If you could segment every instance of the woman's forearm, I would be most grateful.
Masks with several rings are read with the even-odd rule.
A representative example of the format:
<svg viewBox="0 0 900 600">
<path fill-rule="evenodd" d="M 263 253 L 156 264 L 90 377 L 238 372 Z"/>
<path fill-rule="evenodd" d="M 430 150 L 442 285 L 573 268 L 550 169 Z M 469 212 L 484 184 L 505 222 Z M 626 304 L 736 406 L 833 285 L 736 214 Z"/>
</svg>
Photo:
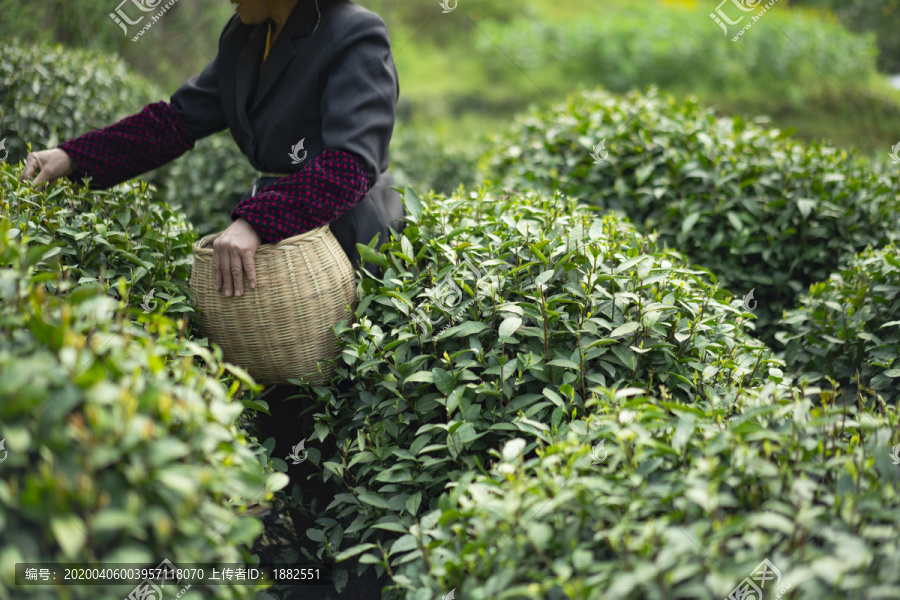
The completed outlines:
<svg viewBox="0 0 900 600">
<path fill-rule="evenodd" d="M 78 138 L 64 142 L 58 145 L 78 167 L 66 177 L 73 181 L 79 181 L 85 177 L 92 177 L 90 188 L 95 189 L 105 189 L 166 164 L 193 148 L 195 141 L 188 132 L 179 114 L 169 103 L 161 102 L 147 105 L 140 113 L 128 117 L 108 127 L 91 131 Z"/>
<path fill-rule="evenodd" d="M 245 218 L 265 243 L 275 243 L 332 222 L 348 212 L 365 197 L 371 186 L 362 162 L 351 153 L 333 149 L 325 151 L 300 172 L 279 180 L 256 195 L 239 203 L 231 215 L 233 220 Z"/>
</svg>

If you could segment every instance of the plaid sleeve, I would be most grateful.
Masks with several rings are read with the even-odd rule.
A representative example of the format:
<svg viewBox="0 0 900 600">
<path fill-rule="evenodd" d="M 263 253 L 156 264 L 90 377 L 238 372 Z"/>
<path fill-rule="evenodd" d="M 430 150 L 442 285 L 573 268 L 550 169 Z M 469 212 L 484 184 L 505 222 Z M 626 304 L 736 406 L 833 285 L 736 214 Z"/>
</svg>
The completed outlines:
<svg viewBox="0 0 900 600">
<path fill-rule="evenodd" d="M 241 201 L 231 214 L 232 219 L 245 218 L 265 243 L 275 243 L 332 222 L 350 211 L 369 192 L 370 184 L 365 167 L 358 157 L 346 151 L 331 149 L 325 151 L 298 173 L 283 178 L 251 197 Z"/>
<path fill-rule="evenodd" d="M 128 117 L 108 127 L 91 131 L 80 137 L 57 145 L 77 163 L 76 171 L 67 177 L 76 183 L 85 177 L 92 177 L 90 189 L 105 189 L 166 164 L 193 148 L 196 140 L 188 132 L 181 116 L 170 104 L 163 101 L 148 105 L 139 113 Z"/>
</svg>

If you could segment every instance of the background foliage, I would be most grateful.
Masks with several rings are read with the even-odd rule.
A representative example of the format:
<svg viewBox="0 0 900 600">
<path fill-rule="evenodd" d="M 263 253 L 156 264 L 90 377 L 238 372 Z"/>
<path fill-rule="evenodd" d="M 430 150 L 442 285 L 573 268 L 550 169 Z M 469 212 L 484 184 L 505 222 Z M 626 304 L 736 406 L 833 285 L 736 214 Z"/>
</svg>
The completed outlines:
<svg viewBox="0 0 900 600">
<path fill-rule="evenodd" d="M 886 73 L 900 73 L 900 40 L 895 34 L 900 14 L 900 2 L 896 0 L 790 0 L 790 3 L 825 10 L 833 15 L 850 30 L 861 32 L 872 32 L 876 35 L 880 51 L 879 56 L 879 68 Z"/>
<path fill-rule="evenodd" d="M 256 171 L 236 145 L 229 131 L 223 131 L 198 141 L 194 149 L 167 166 L 167 176 L 162 184 L 161 195 L 168 203 L 183 208 L 199 237 L 224 230 L 233 223 L 230 215 L 252 184 L 256 176 Z"/>
<path fill-rule="evenodd" d="M 771 326 L 811 283 L 826 279 L 843 255 L 895 239 L 894 226 L 899 217 L 897 177 L 873 169 L 871 164 L 841 150 L 818 144 L 807 145 L 796 142 L 777 130 L 766 129 L 737 117 L 720 118 L 694 100 L 679 102 L 652 89 L 644 93 L 630 92 L 623 100 L 598 91 L 572 97 L 564 108 L 535 113 L 521 120 L 508 132 L 496 137 L 487 157 L 483 176 L 509 189 L 560 190 L 601 208 L 621 211 L 646 231 L 657 230 L 663 242 L 713 271 L 723 287 L 742 296 L 755 288 L 759 332 L 769 344 L 775 339 Z"/>
<path fill-rule="evenodd" d="M 98 2 L 94 0 L 43 0 L 39 5 L 19 0 L 0 0 L 0 12 L 4 17 L 0 22 L 0 36 L 5 44 L 26 42 L 42 45 L 62 44 L 68 53 L 76 49 L 86 50 L 91 61 L 118 55 L 135 71 L 146 76 L 171 93 L 189 77 L 200 72 L 216 54 L 218 42 L 223 27 L 234 11 L 231 3 L 212 0 L 177 1 L 136 43 L 130 40 L 149 19 L 130 27 L 130 35 L 126 35 L 110 16 L 119 6 L 128 17 L 136 20 L 141 13 L 131 3 L 123 4 L 121 0 Z M 152 1 L 143 3 L 148 6 L 159 4 L 159 8 L 147 14 L 156 15 L 166 2 Z"/>
<path fill-rule="evenodd" d="M 879 53 L 874 36 L 851 33 L 838 23 L 824 21 L 819 15 L 796 11 L 786 18 L 780 6 L 769 19 L 777 20 L 777 27 L 763 21 L 735 44 L 731 39 L 737 26 L 726 37 L 707 15 L 712 7 L 703 4 L 691 9 L 641 2 L 624 5 L 612 4 L 600 14 L 593 12 L 574 19 L 539 20 L 523 16 L 506 23 L 484 22 L 476 42 L 483 61 L 486 81 L 506 81 L 517 84 L 520 95 L 538 100 L 541 93 L 561 99 L 576 87 L 602 86 L 619 94 L 654 83 L 679 97 L 693 94 L 722 112 L 744 116 L 769 115 L 776 127 L 794 127 L 800 137 L 808 140 L 825 138 L 843 145 L 854 145 L 868 152 L 882 152 L 897 140 L 891 139 L 900 124 L 900 96 L 875 83 Z M 497 51 L 498 47 L 511 59 L 506 61 Z M 519 68 L 529 75 L 521 78 Z"/>
</svg>

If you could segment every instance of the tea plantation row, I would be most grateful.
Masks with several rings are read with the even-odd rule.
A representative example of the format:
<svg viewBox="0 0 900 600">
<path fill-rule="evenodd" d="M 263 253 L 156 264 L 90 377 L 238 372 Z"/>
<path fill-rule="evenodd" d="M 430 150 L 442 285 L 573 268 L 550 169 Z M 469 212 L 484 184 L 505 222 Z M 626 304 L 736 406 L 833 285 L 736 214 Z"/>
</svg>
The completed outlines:
<svg viewBox="0 0 900 600">
<path fill-rule="evenodd" d="M 393 242 L 362 252 L 384 272 L 361 282 L 356 319 L 335 328 L 340 342 L 339 386 L 306 388 L 316 400 L 317 425 L 308 445 L 330 438 L 338 453 L 310 452 L 309 470 L 341 488 L 331 503 L 320 504 L 316 528 L 300 533 L 312 560 L 338 560 L 338 584 L 372 568 L 390 588 L 383 597 L 434 598 L 455 589 L 458 598 L 722 598 L 767 558 L 794 599 L 900 596 L 899 468 L 890 453 L 900 441 L 897 402 L 900 263 L 893 230 L 898 210 L 896 177 L 829 147 L 798 145 L 786 136 L 650 92 L 619 98 L 597 92 L 576 97 L 562 110 L 527 117 L 500 138 L 480 162 L 492 186 L 465 189 L 447 198 L 405 191 L 410 224 Z M 287 485 L 268 452 L 248 439 L 238 420 L 266 407 L 249 378 L 190 330 L 187 285 L 194 228 L 170 199 L 199 194 L 237 150 L 209 140 L 184 159 L 207 164 L 204 177 L 169 179 L 160 193 L 140 183 L 92 193 L 60 181 L 42 194 L 19 182 L 13 164 L 0 164 L 0 328 L 0 430 L 10 454 L 0 470 L 0 598 L 122 598 L 129 589 L 12 587 L 12 564 L 25 561 L 204 562 L 246 560 L 261 524 L 239 513 Z M 204 592 L 219 597 L 254 597 L 251 587 L 215 586 Z M 213 200 L 202 200 L 191 210 L 199 218 L 222 211 Z M 754 337 L 754 320 L 765 340 L 786 343 L 782 357 Z M 759 313 L 741 308 L 742 296 L 755 286 Z M 451 307 L 441 294 L 451 279 L 462 293 Z M 43 119 L 34 118 L 25 136 L 38 136 Z M 411 167 L 425 179 L 439 170 L 415 164 Z M 596 210 L 618 209 L 635 223 Z M 233 174 L 233 193 L 249 183 Z M 602 138 L 609 154 L 594 162 Z"/>
</svg>

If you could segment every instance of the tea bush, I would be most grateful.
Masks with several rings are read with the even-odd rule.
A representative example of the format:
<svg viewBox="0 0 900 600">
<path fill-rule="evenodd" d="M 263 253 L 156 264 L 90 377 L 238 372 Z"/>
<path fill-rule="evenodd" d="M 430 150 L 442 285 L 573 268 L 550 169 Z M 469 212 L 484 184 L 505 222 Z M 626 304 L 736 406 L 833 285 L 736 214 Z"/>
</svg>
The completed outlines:
<svg viewBox="0 0 900 600">
<path fill-rule="evenodd" d="M 0 243 L 4 269 L 0 270 L 0 437 L 5 437 L 10 455 L 3 465 L 4 482 L 0 483 L 0 598 L 49 597 L 50 588 L 19 588 L 10 596 L 12 566 L 15 562 L 64 559 L 74 562 L 182 562 L 244 561 L 261 524 L 255 519 L 234 517 L 248 501 L 263 501 L 287 482 L 285 476 L 266 473 L 235 423 L 244 406 L 232 399 L 239 388 L 255 386 L 242 370 L 222 363 L 221 351 L 204 349 L 205 340 L 188 341 L 188 322 L 166 317 L 191 310 L 186 300 L 191 243 L 196 236 L 183 215 L 151 197 L 146 184 L 118 186 L 103 192 L 88 192 L 62 179 L 41 193 L 17 180 L 19 169 L 0 164 Z M 54 598 L 102 597 L 107 590 L 78 586 L 51 590 Z M 217 590 L 217 597 L 252 597 L 250 587 L 235 591 Z M 124 589 L 109 597 L 123 598 L 130 590 Z"/>
<path fill-rule="evenodd" d="M 138 112 L 147 104 L 163 99 L 161 92 L 131 72 L 117 56 L 65 47 L 6 41 L 0 48 L 0 136 L 6 136 L 7 162 L 13 164 L 24 160 L 27 153 L 26 144 L 30 143 L 35 151 L 54 147 L 63 141 L 80 136 L 91 130 L 108 126 L 125 117 Z M 147 181 L 156 181 L 156 173 L 143 176 Z"/>
<path fill-rule="evenodd" d="M 65 178 L 58 179 L 47 192 L 38 192 L 27 182 L 18 182 L 20 166 L 0 165 L 0 215 L 12 223 L 11 235 L 26 237 L 28 245 L 55 245 L 38 268 L 60 272 L 64 278 L 80 285 L 92 283 L 111 284 L 110 292 L 119 298 L 118 278 L 124 278 L 126 294 L 123 298 L 134 309 L 144 306 L 155 310 L 159 301 L 165 304 L 159 312 L 172 314 L 193 312 L 188 300 L 192 247 L 196 234 L 182 213 L 152 196 L 146 183 L 128 183 L 103 191 L 89 191 L 83 186 L 74 186 Z M 53 294 L 57 291 L 52 279 L 46 285 Z"/>
<path fill-rule="evenodd" d="M 799 308 L 786 312 L 778 337 L 786 346 L 784 354 L 787 365 L 798 377 L 802 374 L 826 388 L 825 375 L 834 378 L 844 386 L 849 386 L 854 398 L 858 389 L 866 395 L 866 389 L 882 395 L 885 400 L 896 402 L 900 397 L 900 313 L 900 252 L 894 244 L 878 250 L 868 249 L 827 280 L 810 286 L 809 292 L 800 297 Z"/>
<path fill-rule="evenodd" d="M 59 247 L 24 243 L 5 217 L 0 222 L 0 366 L 0 426 L 8 454 L 0 469 L 0 598 L 123 598 L 135 586 L 97 586 L 18 587 L 11 582 L 16 562 L 103 562 L 105 567 L 134 562 L 155 566 L 165 558 L 174 563 L 246 562 L 251 558 L 243 547 L 253 542 L 261 527 L 257 519 L 237 515 L 248 501 L 264 501 L 287 482 L 284 474 L 267 474 L 234 423 L 244 407 L 232 398 L 237 386 L 228 389 L 218 381 L 225 371 L 221 356 L 184 339 L 187 323 L 156 314 L 144 328 L 132 321 L 123 303 L 105 295 L 106 287 L 96 283 L 78 284 L 42 266 Z M 215 598 L 253 598 L 252 587 L 212 586 L 207 593 Z M 240 370 L 231 374 L 243 380 Z"/>
<path fill-rule="evenodd" d="M 724 599 L 767 558 L 779 572 L 763 583 L 763 598 L 785 597 L 835 600 L 900 597 L 900 539 L 900 466 L 892 463 L 890 444 L 900 444 L 896 406 L 885 414 L 858 412 L 855 404 L 844 405 L 815 388 L 783 390 L 770 382 L 761 388 L 741 391 L 735 404 L 714 401 L 686 404 L 654 396 L 619 399 L 609 390 L 589 401 L 590 417 L 568 423 L 546 439 L 517 438 L 491 449 L 492 463 L 454 479 L 432 510 L 426 512 L 387 553 L 369 543 L 356 549 L 362 562 L 380 564 L 390 560 L 393 579 L 409 600 L 429 600 L 455 589 L 456 597 L 472 600 L 505 599 Z"/>
<path fill-rule="evenodd" d="M 662 242 L 681 251 L 696 264 L 712 269 L 724 288 L 743 295 L 755 288 L 759 332 L 768 343 L 774 342 L 774 323 L 810 284 L 825 279 L 838 265 L 839 256 L 860 251 L 869 244 L 880 246 L 898 237 L 894 226 L 900 215 L 900 182 L 886 170 L 882 172 L 840 150 L 818 144 L 806 145 L 790 140 L 785 132 L 763 128 L 736 118 L 718 118 L 694 99 L 681 102 L 652 88 L 644 93 L 633 92 L 620 99 L 597 90 L 570 98 L 564 108 L 535 113 L 520 119 L 510 131 L 495 138 L 495 145 L 485 158 L 485 177 L 509 189 L 559 190 L 603 209 L 620 210 L 644 230 L 658 230 Z"/>
<path fill-rule="evenodd" d="M 407 538 L 398 541 L 421 514 L 436 509 L 436 500 L 449 482 L 488 464 L 489 450 L 518 435 L 545 442 L 586 414 L 597 389 L 608 385 L 626 397 L 646 388 L 666 399 L 691 402 L 718 394 L 732 399 L 742 386 L 758 384 L 781 373 L 769 350 L 743 330 L 744 314 L 707 280 L 708 272 L 690 267 L 678 253 L 659 250 L 653 236 L 644 236 L 611 215 L 597 220 L 588 209 L 564 198 L 497 196 L 484 188 L 475 193 L 445 199 L 405 192 L 411 219 L 401 236 L 377 251 L 363 246 L 364 258 L 383 267 L 383 277 L 363 280 L 355 323 L 336 327 L 342 353 L 337 375 L 342 387 L 314 387 L 319 410 L 311 447 L 329 435 L 340 450 L 334 457 L 310 452 L 310 463 L 348 489 L 316 516 L 321 527 L 306 533 L 320 545 L 319 554 L 349 558 L 348 547 L 378 545 L 393 556 L 410 549 Z"/>
</svg>

